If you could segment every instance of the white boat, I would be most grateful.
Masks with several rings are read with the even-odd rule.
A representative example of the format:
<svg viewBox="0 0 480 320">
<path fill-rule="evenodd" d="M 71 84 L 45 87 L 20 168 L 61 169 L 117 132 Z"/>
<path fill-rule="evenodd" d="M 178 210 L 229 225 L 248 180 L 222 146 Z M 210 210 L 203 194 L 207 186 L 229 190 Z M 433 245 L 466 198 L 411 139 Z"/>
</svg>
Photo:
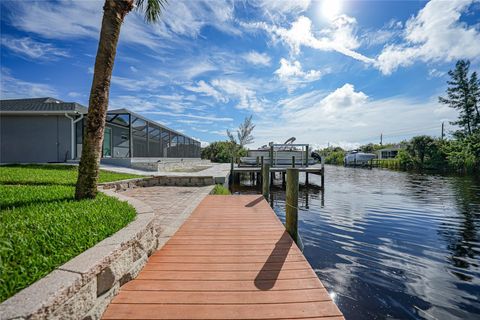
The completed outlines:
<svg viewBox="0 0 480 320">
<path fill-rule="evenodd" d="M 281 144 L 276 144 L 272 142 L 268 145 L 265 145 L 256 150 L 248 150 L 247 157 L 241 157 L 239 166 L 254 166 L 258 165 L 258 161 L 263 157 L 264 163 L 268 163 L 275 167 L 287 167 L 292 165 L 292 157 L 295 157 L 295 165 L 301 167 L 308 165 L 313 165 L 320 162 L 320 155 L 310 151 L 308 144 L 295 144 L 296 137 L 292 137 Z"/>
<path fill-rule="evenodd" d="M 377 157 L 376 156 L 375 154 L 359 152 L 360 151 L 355 150 L 350 152 L 345 156 L 344 161 L 344 165 L 347 166 L 363 166 L 368 165 L 371 160 Z"/>
</svg>

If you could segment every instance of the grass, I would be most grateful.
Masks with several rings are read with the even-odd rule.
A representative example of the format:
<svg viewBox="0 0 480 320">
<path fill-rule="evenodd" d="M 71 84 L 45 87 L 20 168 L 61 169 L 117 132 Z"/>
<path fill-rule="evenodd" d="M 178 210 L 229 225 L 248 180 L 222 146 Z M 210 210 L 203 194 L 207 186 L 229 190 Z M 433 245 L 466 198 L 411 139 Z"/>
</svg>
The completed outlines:
<svg viewBox="0 0 480 320">
<path fill-rule="evenodd" d="M 231 195 L 231 193 L 228 188 L 224 187 L 223 185 L 217 184 L 214 188 L 212 192 L 212 194 L 217 195 Z"/>
<path fill-rule="evenodd" d="M 74 201 L 75 184 L 77 175 L 77 167 L 60 165 L 14 165 L 12 166 L 0 166 L 0 302 L 45 276 L 56 268 L 125 226 L 135 217 L 135 211 L 130 205 L 100 193 L 95 200 Z M 106 182 L 131 178 L 140 176 L 101 171 L 100 182 Z"/>
</svg>

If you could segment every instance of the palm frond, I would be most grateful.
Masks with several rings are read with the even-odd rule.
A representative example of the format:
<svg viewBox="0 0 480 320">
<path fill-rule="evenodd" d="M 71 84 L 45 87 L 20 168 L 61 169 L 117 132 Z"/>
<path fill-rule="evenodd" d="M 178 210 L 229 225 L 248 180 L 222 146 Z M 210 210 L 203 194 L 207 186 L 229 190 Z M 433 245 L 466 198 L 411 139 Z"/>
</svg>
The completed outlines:
<svg viewBox="0 0 480 320">
<path fill-rule="evenodd" d="M 158 21 L 167 4 L 168 0 L 136 0 L 136 10 L 144 14 L 145 20 L 149 23 L 154 23 Z"/>
</svg>

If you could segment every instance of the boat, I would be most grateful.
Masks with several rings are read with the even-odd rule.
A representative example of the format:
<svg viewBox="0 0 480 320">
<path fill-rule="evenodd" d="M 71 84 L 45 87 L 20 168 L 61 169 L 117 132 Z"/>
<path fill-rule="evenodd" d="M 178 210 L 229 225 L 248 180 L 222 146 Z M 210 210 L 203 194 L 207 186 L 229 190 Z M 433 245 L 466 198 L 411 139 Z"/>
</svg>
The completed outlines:
<svg viewBox="0 0 480 320">
<path fill-rule="evenodd" d="M 312 165 L 320 162 L 320 156 L 317 154 L 310 154 L 308 150 L 309 144 L 295 144 L 296 137 L 291 137 L 282 144 L 274 144 L 273 142 L 268 145 L 265 145 L 255 150 L 248 150 L 247 157 L 241 157 L 240 160 L 239 166 L 257 166 L 259 159 L 263 158 L 265 163 L 270 163 L 270 157 L 272 157 L 272 166 L 279 167 L 287 167 L 292 165 L 292 157 L 295 157 L 295 165 L 301 167 L 308 165 Z"/>
<path fill-rule="evenodd" d="M 357 150 L 353 150 L 353 151 L 348 152 L 344 158 L 344 165 L 347 166 L 365 166 L 369 165 L 371 160 L 376 158 L 376 155 L 371 153 L 367 153 L 361 152 Z"/>
</svg>

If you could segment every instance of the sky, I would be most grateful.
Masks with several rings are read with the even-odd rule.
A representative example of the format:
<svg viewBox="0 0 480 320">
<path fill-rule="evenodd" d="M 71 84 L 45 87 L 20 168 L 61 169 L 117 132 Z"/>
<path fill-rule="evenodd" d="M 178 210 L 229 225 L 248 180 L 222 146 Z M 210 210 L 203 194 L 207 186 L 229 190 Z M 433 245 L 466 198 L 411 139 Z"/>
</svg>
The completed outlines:
<svg viewBox="0 0 480 320">
<path fill-rule="evenodd" d="M 448 73 L 458 59 L 470 59 L 472 70 L 480 71 L 480 0 L 445 1 L 374 1 L 318 0 L 277 1 L 269 0 L 217 1 L 188 0 L 184 1 L 169 1 L 158 24 L 147 24 L 139 11 L 128 14 L 122 27 L 111 84 L 109 109 L 126 108 L 206 143 L 226 139 L 225 129 L 235 130 L 246 116 L 253 115 L 255 142 L 248 147 L 254 148 L 272 141 L 280 143 L 293 136 L 297 138 L 297 143 L 308 143 L 318 147 L 335 145 L 350 149 L 369 142 L 378 143 L 382 133 L 384 142 L 396 142 L 421 134 L 439 136 L 444 121 L 447 133 L 454 128 L 448 123 L 457 117 L 456 111 L 438 103 L 438 95 L 444 95 Z M 74 101 L 87 106 L 102 16 L 102 1 L 91 0 L 61 1 L 1 1 L 1 99 L 51 96 L 66 101 Z"/>
</svg>

